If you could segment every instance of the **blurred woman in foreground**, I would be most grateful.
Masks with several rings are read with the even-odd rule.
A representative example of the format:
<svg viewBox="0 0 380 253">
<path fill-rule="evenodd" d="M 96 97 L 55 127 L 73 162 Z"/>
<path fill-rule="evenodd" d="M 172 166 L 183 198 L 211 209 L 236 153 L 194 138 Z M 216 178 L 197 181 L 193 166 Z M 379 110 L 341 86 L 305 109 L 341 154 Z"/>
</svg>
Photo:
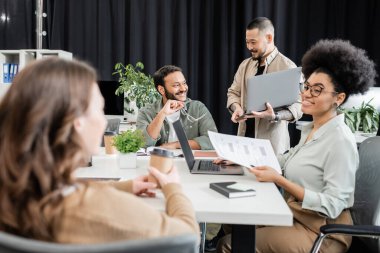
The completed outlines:
<svg viewBox="0 0 380 253">
<path fill-rule="evenodd" d="M 74 170 L 85 164 L 90 155 L 97 153 L 107 123 L 103 113 L 104 101 L 96 82 L 97 78 L 94 70 L 86 64 L 78 61 L 68 61 L 56 58 L 49 58 L 30 64 L 17 75 L 12 85 L 0 104 L 0 230 L 26 237 L 43 240 L 70 243 L 93 243 L 132 239 L 150 238 L 188 233 L 198 234 L 199 230 L 191 203 L 182 192 L 175 167 L 169 175 L 162 174 L 152 167 L 150 171 L 158 180 L 166 199 L 166 211 L 161 213 L 157 211 L 136 196 L 141 194 L 154 195 L 150 190 L 157 186 L 146 181 L 146 177 L 141 177 L 132 181 L 114 182 L 83 183 L 73 176 Z"/>
</svg>

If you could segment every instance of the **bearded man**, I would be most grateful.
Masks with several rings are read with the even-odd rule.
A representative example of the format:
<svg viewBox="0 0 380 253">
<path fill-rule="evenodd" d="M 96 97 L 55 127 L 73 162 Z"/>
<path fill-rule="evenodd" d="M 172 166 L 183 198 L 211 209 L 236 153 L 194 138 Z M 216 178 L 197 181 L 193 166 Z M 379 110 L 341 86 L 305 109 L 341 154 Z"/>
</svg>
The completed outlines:
<svg viewBox="0 0 380 253">
<path fill-rule="evenodd" d="M 205 105 L 201 102 L 196 100 L 192 100 L 187 97 L 188 85 L 182 71 L 179 67 L 171 65 L 165 65 L 154 73 L 153 77 L 156 89 L 161 94 L 162 99 L 155 102 L 144 107 L 139 110 L 136 127 L 142 130 L 146 141 L 146 146 L 160 146 L 169 149 L 180 149 L 181 147 L 171 123 L 179 119 L 183 126 L 191 148 L 195 150 L 207 150 L 214 149 L 211 143 L 208 135 L 208 131 L 218 132 L 216 126 L 211 114 Z"/>
<path fill-rule="evenodd" d="M 266 111 L 258 112 L 253 112 L 249 115 L 244 115 L 246 108 L 246 95 L 248 80 L 252 76 L 270 73 L 297 67 L 292 61 L 279 52 L 274 43 L 274 28 L 272 23 L 268 18 L 260 17 L 253 20 L 247 25 L 246 32 L 246 45 L 251 54 L 250 58 L 244 60 L 240 65 L 236 73 L 232 84 L 228 90 L 227 95 L 227 108 L 232 114 L 231 120 L 235 123 L 239 123 L 238 135 L 242 136 L 265 139 L 269 139 L 276 154 L 281 154 L 290 148 L 290 144 L 288 126 L 288 122 L 293 122 L 299 119 L 302 115 L 300 103 L 295 103 L 283 109 L 275 111 L 268 102 Z"/>
</svg>

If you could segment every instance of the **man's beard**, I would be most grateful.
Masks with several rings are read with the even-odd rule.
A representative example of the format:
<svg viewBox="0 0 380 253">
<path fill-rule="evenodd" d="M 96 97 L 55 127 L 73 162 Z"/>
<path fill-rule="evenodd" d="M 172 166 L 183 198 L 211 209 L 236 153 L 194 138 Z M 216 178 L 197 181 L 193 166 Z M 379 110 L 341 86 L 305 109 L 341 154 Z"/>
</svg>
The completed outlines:
<svg viewBox="0 0 380 253">
<path fill-rule="evenodd" d="M 178 95 L 182 93 L 183 92 L 179 92 L 175 94 L 168 92 L 166 88 L 164 88 L 166 99 L 175 100 L 179 100 L 174 96 L 177 95 Z"/>
<path fill-rule="evenodd" d="M 267 50 L 267 45 L 265 45 L 265 47 L 262 53 L 256 57 L 252 56 L 253 61 L 254 60 L 257 60 L 258 62 L 262 62 L 261 61 Z M 251 53 L 252 55 L 252 52 Z"/>
</svg>

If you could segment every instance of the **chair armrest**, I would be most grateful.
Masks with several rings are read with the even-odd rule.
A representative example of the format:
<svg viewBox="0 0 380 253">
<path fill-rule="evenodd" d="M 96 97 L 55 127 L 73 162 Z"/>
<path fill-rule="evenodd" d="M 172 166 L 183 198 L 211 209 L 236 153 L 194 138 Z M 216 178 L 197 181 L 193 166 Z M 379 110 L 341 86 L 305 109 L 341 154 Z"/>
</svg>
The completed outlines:
<svg viewBox="0 0 380 253">
<path fill-rule="evenodd" d="M 327 224 L 329 225 L 325 225 L 320 228 L 320 232 L 324 233 L 325 234 L 343 234 L 357 236 L 380 236 L 380 226 L 370 225 L 353 225 L 333 224 Z"/>
</svg>

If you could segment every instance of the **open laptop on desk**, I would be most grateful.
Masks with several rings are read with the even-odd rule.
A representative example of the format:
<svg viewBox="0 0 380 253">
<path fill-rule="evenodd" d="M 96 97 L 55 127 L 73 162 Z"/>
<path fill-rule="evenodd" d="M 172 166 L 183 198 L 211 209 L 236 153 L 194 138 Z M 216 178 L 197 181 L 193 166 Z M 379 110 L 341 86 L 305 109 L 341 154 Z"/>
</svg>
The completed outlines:
<svg viewBox="0 0 380 253">
<path fill-rule="evenodd" d="M 228 175 L 244 175 L 244 170 L 242 166 L 232 165 L 234 166 L 218 165 L 213 163 L 212 160 L 195 159 L 190 146 L 186 135 L 180 120 L 176 120 L 173 124 L 174 129 L 181 146 L 185 159 L 191 174 L 205 174 Z"/>
</svg>

